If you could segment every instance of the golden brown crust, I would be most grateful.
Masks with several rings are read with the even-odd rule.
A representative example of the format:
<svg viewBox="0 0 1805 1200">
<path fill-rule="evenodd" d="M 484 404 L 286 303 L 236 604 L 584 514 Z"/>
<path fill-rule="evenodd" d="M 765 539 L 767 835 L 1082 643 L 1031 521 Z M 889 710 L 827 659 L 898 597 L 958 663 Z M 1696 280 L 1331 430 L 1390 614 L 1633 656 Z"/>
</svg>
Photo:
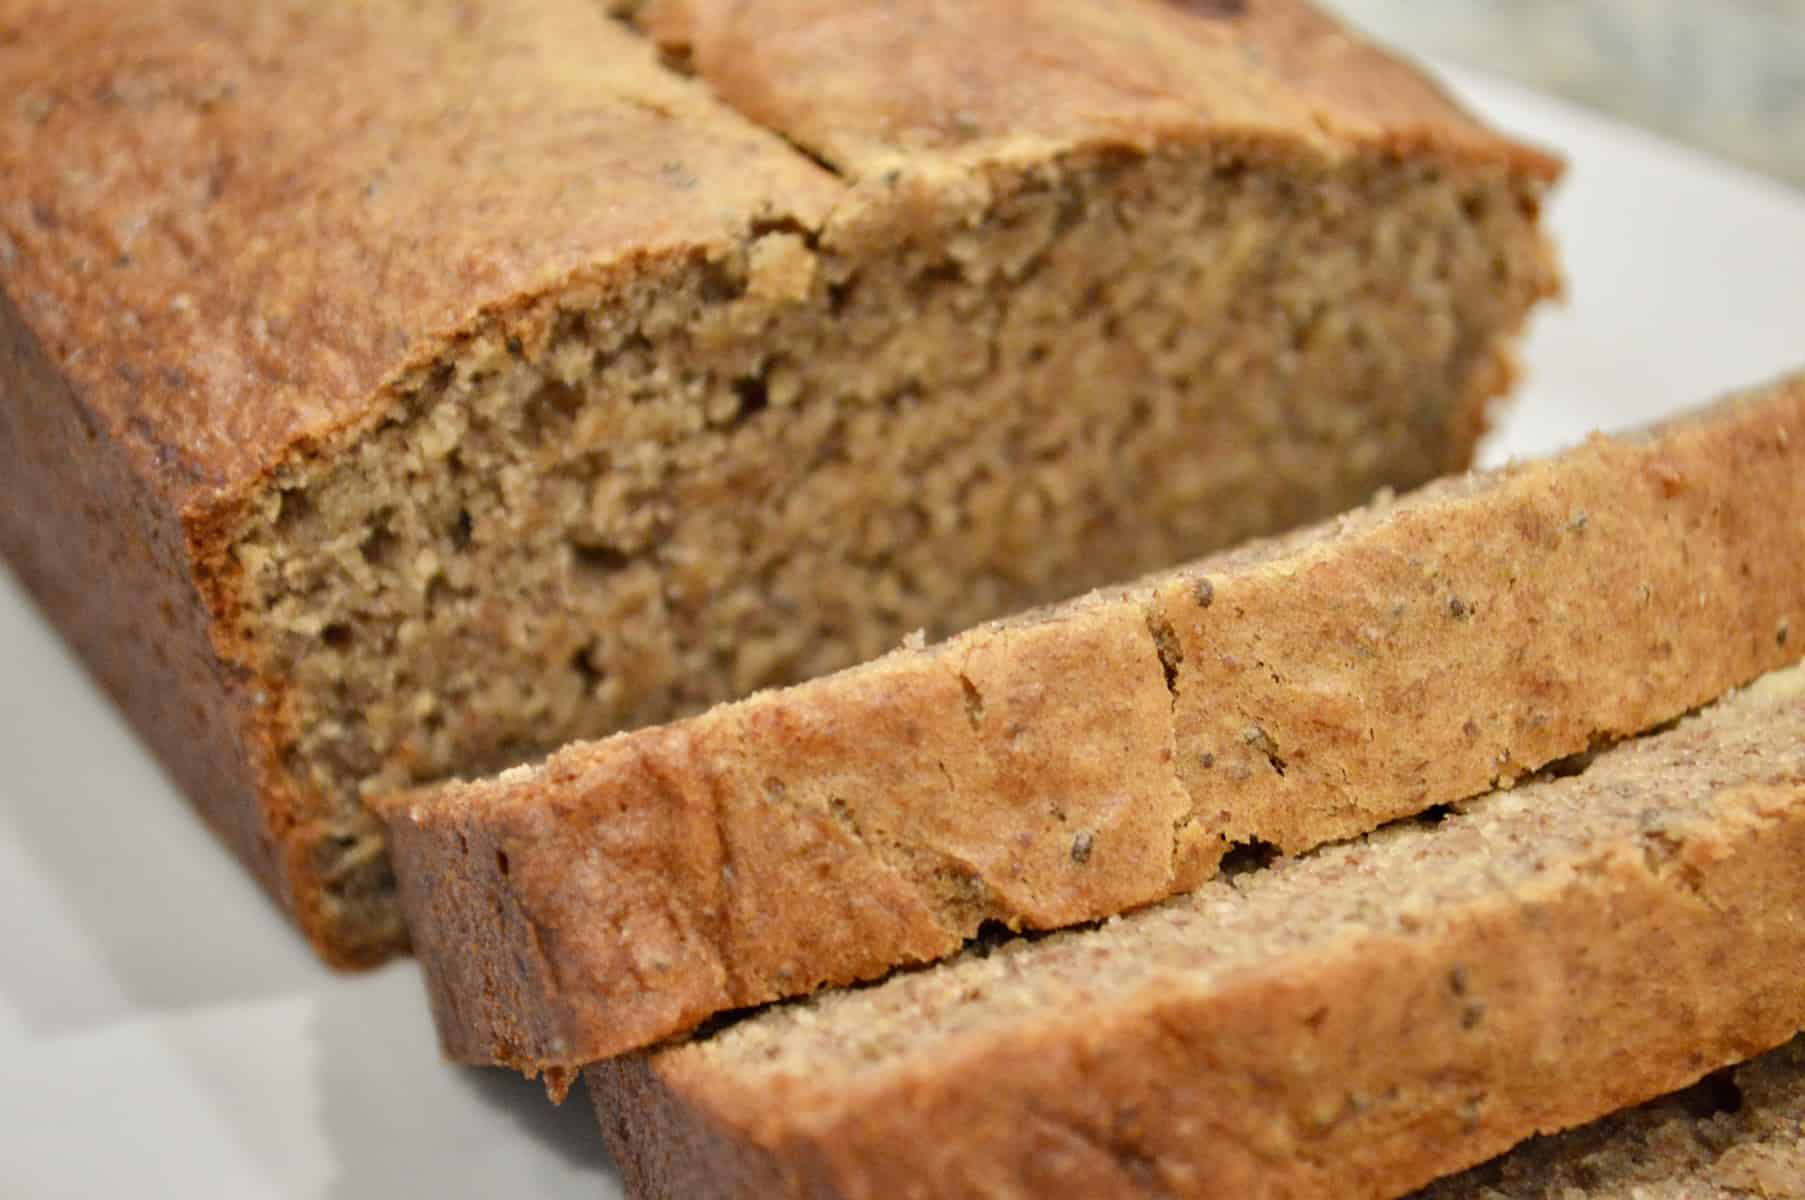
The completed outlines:
<svg viewBox="0 0 1805 1200">
<path fill-rule="evenodd" d="M 564 750 L 542 768 L 396 802 L 389 815 L 402 894 L 450 1054 L 533 1069 L 574 1066 L 679 1033 L 710 1013 L 881 974 L 887 967 L 950 953 L 986 919 L 1039 929 L 1096 919 L 1181 891 L 1208 877 L 1233 843 L 1255 840 L 1297 851 L 1478 792 L 1598 743 L 1647 730 L 1799 655 L 1791 630 L 1805 623 L 1805 380 L 1738 398 L 1652 436 L 1594 440 L 1554 460 L 1446 483 L 1277 542 L 1257 544 L 1131 587 L 1004 622 L 674 725 Z"/>
<path fill-rule="evenodd" d="M 1798 860 L 1805 847 L 1805 694 L 1795 673 L 1790 693 L 1742 695 L 1680 728 L 1604 754 L 1586 774 L 1479 801 L 1469 813 L 1287 866 L 1276 888 L 1222 886 L 1094 932 L 1073 934 L 892 981 L 831 1006 L 782 1008 L 692 1045 L 594 1066 L 586 1075 L 633 1196 L 1108 1196 L 1387 1197 L 1489 1157 L 1535 1130 L 1564 1128 L 1673 1089 L 1788 1039 L 1805 1024 L 1805 984 L 1782 968 L 1805 951 Z M 1151 959 L 1156 965 L 1123 984 L 1106 977 Z M 1086 991 L 1083 963 L 1104 981 Z"/>
<path fill-rule="evenodd" d="M 949 0 L 896 5 L 876 0 L 652 0 L 634 16 L 659 42 L 690 59 L 699 76 L 731 106 L 791 138 L 854 180 L 872 178 L 908 159 L 910 170 L 1097 143 L 1146 147 L 1156 140 L 1212 138 L 1304 147 L 1330 157 L 1359 150 L 1435 154 L 1471 162 L 1501 163 L 1550 181 L 1559 173 L 1557 160 L 1493 134 L 1462 111 L 1419 72 L 1364 42 L 1303 0 L 1243 0 L 1230 4 L 1151 0 L 995 0 L 980 4 Z"/>
</svg>

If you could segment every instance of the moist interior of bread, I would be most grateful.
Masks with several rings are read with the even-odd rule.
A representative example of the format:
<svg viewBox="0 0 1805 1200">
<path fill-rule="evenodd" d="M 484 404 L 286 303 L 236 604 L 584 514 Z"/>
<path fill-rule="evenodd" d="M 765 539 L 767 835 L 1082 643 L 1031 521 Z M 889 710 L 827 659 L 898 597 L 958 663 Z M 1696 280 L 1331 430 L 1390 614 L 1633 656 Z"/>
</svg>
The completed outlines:
<svg viewBox="0 0 1805 1200">
<path fill-rule="evenodd" d="M 852 189 L 854 218 L 815 231 L 775 221 L 726 252 L 665 258 L 620 287 L 571 287 L 542 349 L 492 333 L 469 336 L 356 439 L 282 468 L 234 538 L 249 643 L 263 679 L 287 683 L 275 708 L 282 767 L 315 841 L 328 915 L 347 937 L 390 943 L 402 937 L 380 832 L 361 800 L 402 786 L 501 769 L 579 739 L 668 719 L 759 688 L 820 674 L 878 654 L 916 628 L 933 636 L 1343 509 L 1384 485 L 1409 486 L 1456 466 L 1479 429 L 1473 405 L 1502 383 L 1509 339 L 1525 309 L 1554 286 L 1535 228 L 1537 189 L 1500 168 L 1170 146 L 1151 152 L 1101 151 L 980 172 L 981 188 L 901 171 Z"/>
<path fill-rule="evenodd" d="M 777 1076 L 796 1082 L 822 1078 L 835 1088 L 881 1083 L 892 1072 L 955 1054 L 995 1033 L 1081 1018 L 1075 1015 L 1207 989 L 1237 973 L 1276 968 L 1328 952 L 1336 941 L 1376 934 L 1433 932 L 1443 914 L 1567 864 L 1580 864 L 1604 847 L 1638 843 L 1657 869 L 1714 810 L 1721 790 L 1745 784 L 1805 782 L 1805 666 L 1781 672 L 1659 735 L 1630 741 L 1599 754 L 1578 773 L 1546 778 L 1478 799 L 1458 811 L 1395 823 L 1359 839 L 1214 881 L 1187 895 L 1089 929 L 975 947 L 955 960 L 859 989 L 831 992 L 764 1010 L 673 1053 L 699 1056 L 709 1075 L 752 1089 Z"/>
<path fill-rule="evenodd" d="M 1794 1200 L 1805 1195 L 1805 1039 L 1804 1035 L 1741 1066 L 1716 1073 L 1691 1088 L 1565 1133 L 1534 1138 L 1492 1161 L 1435 1183 L 1415 1194 L 1412 1200 L 1588 1200 L 1607 1197 L 1640 1200 L 1713 1200 L 1719 1196 Z"/>
<path fill-rule="evenodd" d="M 861 676 L 894 678 L 900 687 L 913 677 L 913 659 L 938 657 L 955 661 L 966 639 L 1072 620 L 1097 609 L 1128 605 L 1140 608 L 1156 652 L 1163 657 L 1171 630 L 1159 630 L 1158 594 L 1173 585 L 1195 596 L 1198 588 L 1229 574 L 1249 571 L 1279 559 L 1329 553 L 1345 539 L 1361 537 L 1404 515 L 1467 499 L 1497 488 L 1517 473 L 1546 469 L 1546 463 L 1531 462 L 1440 477 L 1402 496 L 1383 486 L 1364 504 L 1323 521 L 1267 536 L 1251 538 L 1181 565 L 1150 572 L 1130 582 L 1114 584 L 982 622 L 945 641 L 930 643 L 921 629 L 904 636 L 900 644 L 879 657 L 863 660 L 835 673 L 833 678 L 796 686 L 829 689 Z M 533 809 L 544 802 L 536 787 L 541 780 L 560 771 L 578 772 L 609 753 L 625 731 L 604 739 L 572 743 L 535 762 L 518 764 L 485 779 L 452 781 L 431 792 L 434 807 L 475 806 L 491 819 L 500 811 Z M 696 720 L 729 725 L 767 699 L 756 693 L 714 706 Z"/>
</svg>

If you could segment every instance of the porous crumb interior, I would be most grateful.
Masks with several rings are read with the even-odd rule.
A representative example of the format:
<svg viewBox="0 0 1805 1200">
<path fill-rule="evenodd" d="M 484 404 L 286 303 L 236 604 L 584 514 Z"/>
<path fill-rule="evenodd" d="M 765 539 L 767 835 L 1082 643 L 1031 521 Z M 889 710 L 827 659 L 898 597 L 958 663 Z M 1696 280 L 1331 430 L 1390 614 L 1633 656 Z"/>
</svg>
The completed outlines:
<svg viewBox="0 0 1805 1200">
<path fill-rule="evenodd" d="M 283 469 L 235 538 L 250 639 L 265 679 L 290 682 L 275 703 L 284 768 L 317 837 L 327 903 L 344 936 L 380 946 L 402 937 L 379 831 L 360 798 L 402 785 L 505 767 L 572 740 L 657 721 L 876 655 L 919 627 L 935 635 L 1348 507 L 1383 485 L 1410 486 L 1460 463 L 1478 430 L 1477 404 L 1503 383 L 1505 345 L 1528 306 L 1552 288 L 1552 268 L 1534 232 L 1537 192 L 1499 168 L 1455 168 L 1372 157 L 1279 161 L 1192 146 L 1093 154 L 979 175 L 980 187 L 900 173 L 856 187 L 835 223 L 754 227 L 732 251 L 660 260 L 624 286 L 571 287 L 543 349 L 490 334 L 467 339 L 355 440 Z"/>
<path fill-rule="evenodd" d="M 1061 1022 L 1080 1014 L 1204 989 L 1239 972 L 1296 968 L 1298 956 L 1318 958 L 1343 939 L 1374 933 L 1430 933 L 1460 905 L 1623 844 L 1638 844 L 1657 870 L 1713 812 L 1722 789 L 1743 784 L 1805 782 L 1805 703 L 1799 703 L 1805 668 L 1795 666 L 1662 734 L 1628 742 L 1600 754 L 1581 773 L 1545 779 L 1474 801 L 1462 811 L 1396 823 L 1358 840 L 1217 880 L 1187 895 L 1091 929 L 975 947 L 956 960 L 860 989 L 828 993 L 771 1008 L 677 1052 L 702 1057 L 710 1073 L 751 1089 L 778 1075 L 837 1088 L 939 1059 L 1002 1029 L 1021 1033 L 1038 1021 Z"/>
<path fill-rule="evenodd" d="M 1413 1200 L 1698 1200 L 1738 1197 L 1781 1199 L 1805 1196 L 1805 1036 L 1736 1068 L 1720 1072 L 1683 1091 L 1562 1134 L 1535 1138 L 1493 1161 L 1438 1182 L 1415 1194 Z"/>
</svg>

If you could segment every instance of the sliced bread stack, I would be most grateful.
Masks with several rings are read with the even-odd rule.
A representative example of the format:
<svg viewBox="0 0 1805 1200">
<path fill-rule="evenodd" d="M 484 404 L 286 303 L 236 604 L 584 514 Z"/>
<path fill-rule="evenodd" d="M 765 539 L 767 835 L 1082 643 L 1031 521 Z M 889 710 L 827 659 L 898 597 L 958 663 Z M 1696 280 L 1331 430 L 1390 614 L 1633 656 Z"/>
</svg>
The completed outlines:
<svg viewBox="0 0 1805 1200">
<path fill-rule="evenodd" d="M 840 1197 L 1388 1197 L 1488 1158 L 1535 1132 L 1565 1128 L 1666 1092 L 1790 1039 L 1805 1021 L 1805 790 L 1805 668 L 1790 668 L 1667 730 L 1604 751 L 1573 773 L 1494 793 L 1435 820 L 1401 823 L 1363 838 L 1212 882 L 1183 897 L 1084 931 L 972 948 L 949 964 L 752 1015 L 690 1045 L 589 1067 L 587 1080 L 632 1194 L 649 1196 Z"/>
<path fill-rule="evenodd" d="M 1553 459 L 1435 484 L 1330 523 L 667 726 L 562 751 L 543 766 L 399 800 L 388 809 L 402 890 L 450 1052 L 544 1072 L 556 1092 L 584 1062 L 600 1114 L 634 1193 L 649 1196 L 1396 1196 L 1544 1132 L 1592 1121 L 1783 1043 L 1805 1026 L 1805 987 L 1791 967 L 1805 947 L 1805 681 L 1792 631 L 1805 612 L 1805 380 L 1737 395 L 1643 434 L 1593 440 Z M 955 952 L 948 962 L 749 1014 L 730 1010 Z M 617 1056 L 715 1017 L 688 1045 Z M 1046 937 L 1010 932 L 1101 921 Z"/>
</svg>

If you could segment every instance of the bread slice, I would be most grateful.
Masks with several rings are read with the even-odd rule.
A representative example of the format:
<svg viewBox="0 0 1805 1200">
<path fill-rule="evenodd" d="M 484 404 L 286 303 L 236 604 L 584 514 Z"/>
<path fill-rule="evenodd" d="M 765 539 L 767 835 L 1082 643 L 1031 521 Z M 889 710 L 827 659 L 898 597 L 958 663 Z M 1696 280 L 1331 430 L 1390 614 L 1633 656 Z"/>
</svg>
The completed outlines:
<svg viewBox="0 0 1805 1200">
<path fill-rule="evenodd" d="M 1709 1077 L 1686 1090 L 1565 1133 L 1533 1139 L 1497 1159 L 1423 1189 L 1412 1200 L 1805 1200 L 1805 1037 L 1796 1039 L 1747 1063 Z"/>
<path fill-rule="evenodd" d="M 1102 918 L 1197 886 L 1235 846 L 1296 852 L 1509 782 L 1551 761 L 1663 723 L 1799 655 L 1805 622 L 1805 378 L 1738 397 L 1648 435 L 1595 439 L 1554 459 L 1448 481 L 1292 536 L 885 657 L 868 665 L 661 727 L 563 750 L 541 766 L 398 801 L 389 813 L 402 894 L 448 1052 L 462 1059 L 559 1070 L 651 1043 L 725 1011 L 951 954 L 987 922 L 1041 929 Z"/>
<path fill-rule="evenodd" d="M 1805 667 L 1775 674 L 1674 729 L 1605 750 L 1579 772 L 1493 793 L 1437 822 L 1406 822 L 1298 860 L 1282 860 L 1095 929 L 971 949 L 952 963 L 761 1012 L 690 1045 L 593 1065 L 585 1073 L 630 1194 L 643 1197 L 1003 1196 L 1385 1198 L 1490 1157 L 1536 1131 L 1565 1128 L 1674 1089 L 1787 1040 L 1805 1025 L 1805 871 Z"/>
<path fill-rule="evenodd" d="M 0 481 L 0 549 L 204 811 L 335 962 L 371 962 L 405 942 L 381 829 L 362 797 L 447 776 L 493 771 L 556 747 L 872 657 L 915 627 L 941 633 L 1348 507 L 1382 484 L 1410 485 L 1467 463 L 1526 311 L 1558 283 L 1537 215 L 1556 162 L 1485 131 L 1417 75 L 1293 0 L 1205 10 L 1153 0 L 1025 0 L 1007 5 L 776 0 L 690 14 L 701 80 L 592 0 L 323 4 L 310 0 L 88 0 L 0 13 Z M 726 79 L 715 34 L 749 54 Z"/>
</svg>

